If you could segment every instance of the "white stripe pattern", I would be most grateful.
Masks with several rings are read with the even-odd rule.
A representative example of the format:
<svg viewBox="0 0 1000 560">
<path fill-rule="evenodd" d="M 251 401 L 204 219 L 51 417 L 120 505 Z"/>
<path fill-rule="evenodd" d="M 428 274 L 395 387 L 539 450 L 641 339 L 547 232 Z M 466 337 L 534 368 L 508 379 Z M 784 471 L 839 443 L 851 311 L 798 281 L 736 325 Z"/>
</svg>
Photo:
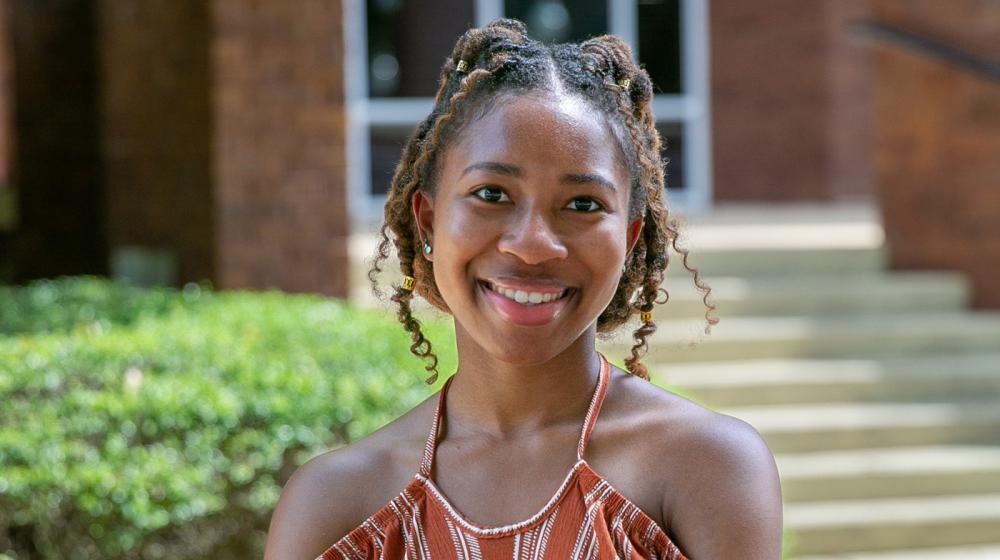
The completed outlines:
<svg viewBox="0 0 1000 560">
<path fill-rule="evenodd" d="M 396 516 L 404 539 L 405 551 L 407 559 L 420 559 L 421 557 L 418 552 L 412 530 L 408 523 L 407 515 L 404 511 L 405 504 L 400 504 L 398 499 L 392 501 L 389 505 Z"/>
<path fill-rule="evenodd" d="M 373 544 L 376 553 L 380 558 L 384 555 L 383 544 L 386 537 L 385 533 L 382 530 L 370 517 L 362 526 L 369 537 L 369 541 Z"/>
<path fill-rule="evenodd" d="M 586 513 L 574 546 L 571 560 L 581 560 L 591 557 L 596 540 L 596 534 L 593 528 L 594 523 L 599 507 L 612 490 L 608 482 L 602 479 L 583 499 L 586 506 Z"/>
<path fill-rule="evenodd" d="M 418 558 L 422 560 L 431 558 L 429 548 L 426 537 L 424 533 L 424 527 L 422 522 L 420 509 L 417 504 L 408 491 L 404 490 L 401 496 L 411 511 L 411 517 L 413 525 L 413 532 L 417 546 L 421 555 Z"/>
<path fill-rule="evenodd" d="M 458 560 L 482 560 L 481 553 L 478 540 L 473 535 L 467 535 L 459 528 L 457 528 L 451 520 L 446 518 L 445 522 L 453 542 Z"/>
<path fill-rule="evenodd" d="M 615 558 L 629 558 L 634 554 L 637 546 L 642 546 L 652 560 L 676 560 L 681 557 L 680 551 L 671 543 L 663 550 L 656 549 L 656 542 L 661 533 L 658 525 L 646 516 L 639 508 L 616 492 L 605 479 L 599 478 L 593 488 L 582 495 L 585 514 L 570 556 L 570 560 L 592 560 L 602 558 L 603 553 L 596 523 L 603 510 L 612 540 Z M 336 558 L 340 560 L 365 560 L 371 552 L 377 558 L 398 558 L 385 549 L 384 543 L 387 537 L 386 515 L 395 516 L 404 544 L 404 559 L 429 560 L 431 556 L 430 544 L 426 536 L 425 517 L 427 513 L 421 506 L 429 497 L 421 492 L 430 487 L 430 496 L 443 499 L 443 495 L 435 495 L 433 485 L 423 484 L 405 490 L 387 505 L 380 521 L 373 515 L 359 527 L 360 531 L 353 532 L 336 543 L 321 558 Z M 545 560 L 549 541 L 563 504 L 556 502 L 540 524 L 524 532 L 516 532 L 519 524 L 488 529 L 472 526 L 479 531 L 509 530 L 514 543 L 513 560 Z M 444 519 L 454 553 L 450 552 L 440 560 L 483 560 L 478 539 L 461 524 L 462 517 L 451 517 L 458 514 L 445 500 L 440 502 L 448 511 Z M 603 509 L 612 495 L 618 495 L 620 502 L 612 512 Z M 636 533 L 635 523 L 642 523 L 642 533 Z M 573 469 L 587 464 L 582 462 Z"/>
<path fill-rule="evenodd" d="M 548 519 L 542 524 L 541 536 L 539 541 L 539 545 L 536 549 L 535 553 L 531 560 L 544 560 L 545 551 L 552 528 L 555 524 L 559 510 L 559 505 L 553 511 Z"/>
</svg>

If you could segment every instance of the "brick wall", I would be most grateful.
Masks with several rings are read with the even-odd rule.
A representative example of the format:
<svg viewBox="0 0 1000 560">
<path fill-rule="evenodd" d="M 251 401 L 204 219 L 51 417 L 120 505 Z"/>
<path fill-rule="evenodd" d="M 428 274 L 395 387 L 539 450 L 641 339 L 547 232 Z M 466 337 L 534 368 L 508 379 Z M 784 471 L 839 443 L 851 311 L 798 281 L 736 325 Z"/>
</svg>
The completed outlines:
<svg viewBox="0 0 1000 560">
<path fill-rule="evenodd" d="M 719 201 L 806 201 L 870 197 L 872 191 L 871 164 L 868 156 L 871 133 L 868 125 L 870 84 L 867 52 L 848 35 L 845 23 L 867 15 L 867 0 L 762 0 L 755 2 L 736 0 L 714 0 L 710 8 L 710 29 L 714 198 Z"/>
<path fill-rule="evenodd" d="M 300 2 L 247 2 L 243 0 L 217 0 L 211 4 L 215 32 L 212 45 L 214 138 L 213 169 L 215 184 L 217 274 L 220 285 L 228 288 L 267 287 L 344 296 L 348 291 L 347 238 L 350 229 L 346 195 L 345 144 L 345 113 L 342 72 L 344 57 L 340 0 L 304 0 Z"/>
<path fill-rule="evenodd" d="M 347 292 L 347 236 L 349 232 L 344 153 L 343 55 L 340 1 L 276 2 L 151 0 L 140 4 L 102 1 L 102 35 L 106 177 L 109 193 L 109 225 L 113 245 L 165 249 L 176 255 L 178 282 L 211 277 L 219 288 L 269 288 L 344 296 Z"/>
<path fill-rule="evenodd" d="M 872 156 L 874 131 L 871 125 L 873 112 L 873 66 L 870 47 L 848 31 L 851 23 L 870 19 L 872 15 L 869 0 L 836 0 L 827 4 L 827 34 L 830 42 L 828 80 L 830 90 L 829 111 L 825 122 L 828 145 L 827 156 L 829 167 L 824 198 L 832 200 L 873 199 L 875 195 L 874 161 Z"/>
<path fill-rule="evenodd" d="M 66 274 L 107 274 L 120 254 L 151 256 L 154 269 L 166 255 L 170 270 L 153 278 L 178 283 L 209 278 L 220 288 L 269 288 L 347 296 L 349 219 L 346 192 L 342 14 L 340 0 L 305 0 L 301 2 L 249 2 L 242 0 L 145 0 L 141 2 L 66 0 L 1 3 L 11 8 L 9 23 L 0 12 L 0 27 L 8 24 L 14 61 L 9 91 L 16 111 L 11 132 L 22 223 L 13 234 L 13 251 L 4 244 L 0 273 L 15 281 Z"/>
<path fill-rule="evenodd" d="M 343 55 L 340 1 L 314 0 L 296 3 L 231 0 L 150 0 L 139 3 L 104 0 L 98 3 L 96 51 L 100 54 L 100 114 L 102 179 L 106 190 L 106 226 L 112 255 L 132 247 L 170 257 L 176 268 L 167 277 L 178 283 L 209 278 L 220 288 L 270 288 L 345 296 L 347 292 L 347 236 L 349 231 L 344 154 L 345 107 L 342 91 Z"/>
<path fill-rule="evenodd" d="M 893 269 L 955 269 L 965 271 L 974 284 L 974 306 L 1000 307 L 1000 206 L 1000 88 L 996 83 L 937 61 L 890 46 L 876 46 L 876 166 L 883 216 Z M 875 0 L 876 16 L 881 21 L 896 24 L 938 40 L 997 60 L 1000 56 L 1000 3 L 971 0 L 955 0 L 948 2 Z"/>
<path fill-rule="evenodd" d="M 106 223 L 112 254 L 128 246 L 171 254 L 176 267 L 172 280 L 180 283 L 214 277 L 213 225 L 214 221 L 211 168 L 212 111 L 210 100 L 209 40 L 211 29 L 208 5 L 201 0 L 145 0 L 141 3 L 106 0 L 100 1 L 98 45 L 101 60 L 102 148 L 107 214 Z"/>
</svg>

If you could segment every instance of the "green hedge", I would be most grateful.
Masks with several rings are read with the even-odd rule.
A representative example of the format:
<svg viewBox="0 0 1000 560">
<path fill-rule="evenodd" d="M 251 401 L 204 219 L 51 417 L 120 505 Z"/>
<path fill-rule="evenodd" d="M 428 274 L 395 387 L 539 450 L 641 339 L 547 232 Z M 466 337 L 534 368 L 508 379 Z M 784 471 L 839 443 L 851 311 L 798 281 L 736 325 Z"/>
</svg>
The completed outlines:
<svg viewBox="0 0 1000 560">
<path fill-rule="evenodd" d="M 75 328 L 89 326 L 96 322 L 106 326 L 111 324 L 125 326 L 146 318 L 161 316 L 173 308 L 186 305 L 199 299 L 202 289 L 210 286 L 192 284 L 184 291 L 185 297 L 178 297 L 178 291 L 161 289 L 153 290 L 130 287 L 91 277 L 83 277 L 37 282 L 26 288 L 0 286 L 0 336 L 35 333 L 67 333 Z"/>
<path fill-rule="evenodd" d="M 181 291 L 132 289 L 88 277 L 44 282 L 0 292 L 0 557 L 24 558 L 260 558 L 269 519 L 284 480 L 307 458 L 367 434 L 427 397 L 434 389 L 424 385 L 422 363 L 408 353 L 408 337 L 389 314 L 354 309 L 336 300 L 276 293 L 216 293 L 202 285 Z M 442 374 L 455 368 L 451 328 L 439 322 L 426 326 L 442 357 Z"/>
</svg>

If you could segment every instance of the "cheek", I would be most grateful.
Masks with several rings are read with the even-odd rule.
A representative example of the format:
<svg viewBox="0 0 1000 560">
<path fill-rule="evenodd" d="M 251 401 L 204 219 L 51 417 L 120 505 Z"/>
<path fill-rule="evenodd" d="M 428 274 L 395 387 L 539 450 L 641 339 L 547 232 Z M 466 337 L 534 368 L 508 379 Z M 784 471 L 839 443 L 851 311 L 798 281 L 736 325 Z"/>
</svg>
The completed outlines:
<svg viewBox="0 0 1000 560">
<path fill-rule="evenodd" d="M 495 243 L 493 232 L 496 228 L 481 216 L 460 204 L 456 204 L 436 216 L 434 264 L 435 278 L 442 296 L 454 312 L 468 299 L 470 282 L 475 272 L 470 269 L 471 263 L 490 251 L 491 243 Z"/>
<path fill-rule="evenodd" d="M 626 227 L 622 224 L 615 222 L 602 226 L 577 247 L 578 257 L 591 270 L 595 280 L 603 284 L 607 284 L 607 289 L 612 296 L 617 286 L 618 280 L 621 275 L 621 263 L 624 262 L 627 242 L 626 235 Z"/>
<path fill-rule="evenodd" d="M 620 220 L 610 218 L 593 230 L 589 244 L 594 248 L 587 251 L 598 256 L 600 261 L 605 263 L 605 268 L 610 265 L 609 261 L 613 258 L 623 259 L 627 246 L 627 225 Z"/>
<path fill-rule="evenodd" d="M 494 224 L 487 218 L 460 204 L 457 204 L 441 216 L 441 224 L 436 225 L 436 231 L 445 232 L 449 253 L 462 257 L 481 252 L 483 248 L 493 237 Z"/>
</svg>

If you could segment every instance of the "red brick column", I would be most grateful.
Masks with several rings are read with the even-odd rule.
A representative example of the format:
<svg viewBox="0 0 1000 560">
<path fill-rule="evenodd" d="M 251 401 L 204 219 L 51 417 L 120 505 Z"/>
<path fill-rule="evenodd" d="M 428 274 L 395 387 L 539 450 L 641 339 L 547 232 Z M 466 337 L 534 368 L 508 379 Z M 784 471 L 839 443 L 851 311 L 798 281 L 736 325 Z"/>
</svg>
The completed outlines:
<svg viewBox="0 0 1000 560">
<path fill-rule="evenodd" d="M 811 201 L 868 198 L 872 195 L 869 149 L 870 80 L 867 53 L 851 36 L 846 23 L 868 15 L 868 0 L 761 0 L 750 2 L 739 0 L 713 0 L 710 4 L 710 55 L 714 192 L 716 201 Z"/>
<path fill-rule="evenodd" d="M 967 272 L 973 283 L 975 306 L 1000 308 L 1000 180 L 1000 84 L 939 61 L 892 46 L 876 46 L 876 168 L 891 264 L 895 269 L 955 269 Z M 983 56 L 1000 59 L 1000 6 L 995 2 L 971 0 L 933 1 L 874 1 L 877 19 Z"/>
<path fill-rule="evenodd" d="M 167 276 L 178 283 L 209 278 L 220 288 L 276 289 L 347 296 L 347 236 L 349 232 L 344 155 L 343 45 L 339 0 L 310 0 L 299 2 L 249 2 L 242 0 L 150 0 L 139 3 L 102 0 L 99 8 L 103 145 L 103 176 L 107 191 L 107 224 L 112 256 L 131 246 L 169 262 Z"/>
<path fill-rule="evenodd" d="M 140 3 L 102 0 L 98 11 L 100 28 L 98 36 L 101 58 L 101 122 L 103 126 L 103 166 L 106 195 L 106 223 L 113 259 L 125 248 L 134 247 L 167 255 L 173 266 L 161 280 L 181 283 L 214 277 L 214 217 L 211 154 L 212 127 L 209 8 L 202 0 L 144 0 Z"/>
<path fill-rule="evenodd" d="M 347 239 L 350 227 L 346 193 L 342 12 L 340 0 L 307 0 L 292 2 L 247 2 L 243 0 L 215 0 L 212 4 L 213 37 L 211 49 L 213 93 L 212 102 L 215 130 L 213 148 L 214 203 L 216 210 L 216 272 L 221 288 L 276 288 L 298 292 L 312 292 L 345 296 L 348 290 Z"/>
</svg>

